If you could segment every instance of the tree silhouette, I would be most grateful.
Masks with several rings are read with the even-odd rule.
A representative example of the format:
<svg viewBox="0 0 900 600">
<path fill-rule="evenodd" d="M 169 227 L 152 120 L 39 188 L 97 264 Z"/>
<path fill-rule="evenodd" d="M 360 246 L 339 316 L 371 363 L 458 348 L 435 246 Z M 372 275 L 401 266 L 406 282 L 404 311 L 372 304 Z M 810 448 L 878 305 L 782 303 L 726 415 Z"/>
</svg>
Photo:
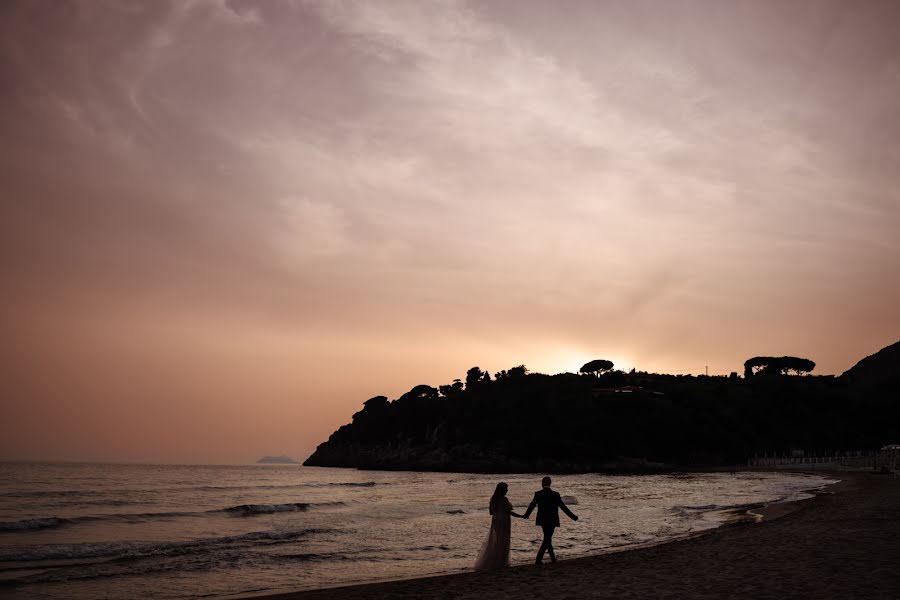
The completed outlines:
<svg viewBox="0 0 900 600">
<path fill-rule="evenodd" d="M 520 380 L 524 379 L 528 372 L 526 365 L 519 365 L 506 370 L 501 370 L 496 373 L 495 378 L 498 381 Z"/>
<path fill-rule="evenodd" d="M 467 371 L 465 379 L 465 389 L 471 391 L 483 380 L 489 380 L 490 375 L 486 372 L 482 372 L 479 367 L 475 366 Z"/>
<path fill-rule="evenodd" d="M 364 410 L 368 410 L 373 411 L 382 410 L 388 408 L 390 404 L 389 400 L 383 395 L 379 395 L 372 398 L 368 400 L 363 403 Z"/>
<path fill-rule="evenodd" d="M 451 398 L 456 396 L 462 393 L 464 389 L 464 385 L 460 379 L 454 379 L 452 384 L 446 385 L 440 385 L 438 388 L 442 396 L 447 398 Z"/>
<path fill-rule="evenodd" d="M 808 359 L 796 357 L 782 357 L 783 362 L 782 366 L 783 370 L 792 371 L 797 375 L 803 373 L 810 373 L 815 367 L 815 362 Z"/>
<path fill-rule="evenodd" d="M 408 392 L 404 394 L 397 399 L 397 402 L 401 402 L 413 400 L 426 400 L 438 398 L 438 389 L 425 384 L 421 384 L 414 387 Z"/>
<path fill-rule="evenodd" d="M 744 374 L 745 378 L 760 374 L 767 375 L 785 375 L 791 372 L 797 375 L 810 372 L 815 368 L 815 362 L 804 358 L 788 356 L 776 357 L 765 357 L 759 356 L 748 359 L 744 364 Z"/>
<path fill-rule="evenodd" d="M 608 360 L 602 359 L 595 359 L 583 365 L 580 369 L 580 373 L 587 374 L 593 374 L 598 377 L 603 373 L 613 369 L 614 363 Z"/>
<path fill-rule="evenodd" d="M 519 365 L 509 369 L 507 373 L 508 376 L 515 379 L 524 377 L 528 373 L 528 369 L 523 365 Z"/>
</svg>

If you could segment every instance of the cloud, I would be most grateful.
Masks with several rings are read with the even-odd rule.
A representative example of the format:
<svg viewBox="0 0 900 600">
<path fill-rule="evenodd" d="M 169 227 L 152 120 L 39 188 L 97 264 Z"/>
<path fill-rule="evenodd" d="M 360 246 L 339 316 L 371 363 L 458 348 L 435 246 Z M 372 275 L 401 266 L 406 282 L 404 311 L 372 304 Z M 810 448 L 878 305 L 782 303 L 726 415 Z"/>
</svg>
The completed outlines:
<svg viewBox="0 0 900 600">
<path fill-rule="evenodd" d="M 312 201 L 305 198 L 286 197 L 279 200 L 278 204 L 283 213 L 276 218 L 285 225 L 285 232 L 278 245 L 291 259 L 300 260 L 311 258 L 333 256 L 347 251 L 350 246 L 350 240 L 348 236 L 346 218 L 343 211 L 332 204 Z"/>
</svg>

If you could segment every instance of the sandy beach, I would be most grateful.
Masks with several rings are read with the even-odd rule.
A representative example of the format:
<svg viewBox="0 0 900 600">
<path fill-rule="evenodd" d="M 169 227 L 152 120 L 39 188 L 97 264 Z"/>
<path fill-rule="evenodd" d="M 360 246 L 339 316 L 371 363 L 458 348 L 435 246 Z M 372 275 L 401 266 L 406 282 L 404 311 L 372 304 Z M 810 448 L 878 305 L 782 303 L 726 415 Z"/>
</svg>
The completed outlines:
<svg viewBox="0 0 900 600">
<path fill-rule="evenodd" d="M 781 504 L 753 510 L 764 519 L 759 523 L 745 522 L 716 529 L 707 534 L 662 545 L 610 554 L 562 561 L 554 565 L 516 567 L 493 573 L 467 573 L 266 596 L 266 600 L 350 600 L 399 598 L 410 599 L 554 598 L 558 600 L 592 598 L 754 598 L 758 599 L 821 598 L 900 599 L 900 476 L 845 472 L 832 474 L 842 481 L 815 498 L 788 506 Z"/>
</svg>

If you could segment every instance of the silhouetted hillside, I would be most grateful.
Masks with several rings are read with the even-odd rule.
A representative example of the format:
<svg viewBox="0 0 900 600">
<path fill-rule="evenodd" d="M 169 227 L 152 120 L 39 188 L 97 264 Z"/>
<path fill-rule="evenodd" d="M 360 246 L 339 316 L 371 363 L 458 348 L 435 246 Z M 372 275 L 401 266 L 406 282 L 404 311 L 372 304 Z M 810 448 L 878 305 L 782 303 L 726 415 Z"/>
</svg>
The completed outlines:
<svg viewBox="0 0 900 600">
<path fill-rule="evenodd" d="M 420 384 L 392 402 L 380 395 L 365 402 L 362 410 L 318 447 L 304 465 L 382 469 L 487 472 L 576 472 L 613 470 L 636 471 L 740 463 L 757 453 L 877 448 L 900 437 L 900 400 L 896 391 L 877 382 L 864 384 L 830 376 L 789 376 L 770 371 L 748 377 L 700 377 L 613 371 L 600 374 L 531 374 L 522 366 L 498 373 L 495 378 L 473 366 L 462 380 L 436 388 Z"/>
<path fill-rule="evenodd" d="M 884 382 L 892 382 L 900 385 L 900 341 L 899 341 L 861 360 L 853 367 L 844 373 L 841 377 L 849 381 L 861 384 L 870 384 Z"/>
</svg>

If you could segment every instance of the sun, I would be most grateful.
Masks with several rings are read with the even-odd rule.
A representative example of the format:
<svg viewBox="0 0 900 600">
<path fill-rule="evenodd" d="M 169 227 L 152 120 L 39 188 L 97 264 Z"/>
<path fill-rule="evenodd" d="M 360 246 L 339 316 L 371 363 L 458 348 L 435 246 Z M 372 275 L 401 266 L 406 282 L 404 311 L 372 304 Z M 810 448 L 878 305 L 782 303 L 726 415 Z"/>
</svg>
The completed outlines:
<svg viewBox="0 0 900 600">
<path fill-rule="evenodd" d="M 591 360 L 598 359 L 611 360 L 616 370 L 630 371 L 634 365 L 633 361 L 624 355 L 598 352 L 592 353 L 584 350 L 568 349 L 548 351 L 538 356 L 532 364 L 527 365 L 530 370 L 551 375 L 561 373 L 578 373 L 580 367 Z"/>
</svg>

